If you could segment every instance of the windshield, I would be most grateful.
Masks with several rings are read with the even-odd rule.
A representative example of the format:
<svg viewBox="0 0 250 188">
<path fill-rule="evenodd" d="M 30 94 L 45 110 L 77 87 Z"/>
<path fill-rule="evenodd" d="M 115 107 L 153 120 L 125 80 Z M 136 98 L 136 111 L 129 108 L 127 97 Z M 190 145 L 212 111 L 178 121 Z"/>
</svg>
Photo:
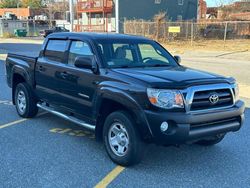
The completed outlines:
<svg viewBox="0 0 250 188">
<path fill-rule="evenodd" d="M 130 42 L 121 42 L 105 40 L 103 41 L 97 41 L 98 50 L 100 54 L 105 65 L 109 68 L 123 68 L 146 67 L 177 66 L 178 65 L 172 56 L 164 49 L 157 43 L 153 41 L 141 42 L 132 41 Z"/>
</svg>

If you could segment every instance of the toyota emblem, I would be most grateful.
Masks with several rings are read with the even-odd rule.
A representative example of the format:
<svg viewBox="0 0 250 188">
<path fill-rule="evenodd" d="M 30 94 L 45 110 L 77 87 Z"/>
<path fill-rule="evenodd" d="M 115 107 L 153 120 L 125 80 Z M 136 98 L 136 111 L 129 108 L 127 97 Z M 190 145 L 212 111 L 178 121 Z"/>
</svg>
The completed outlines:
<svg viewBox="0 0 250 188">
<path fill-rule="evenodd" d="M 219 99 L 219 98 L 218 94 L 212 94 L 209 98 L 210 103 L 214 105 L 214 104 L 218 103 Z"/>
</svg>

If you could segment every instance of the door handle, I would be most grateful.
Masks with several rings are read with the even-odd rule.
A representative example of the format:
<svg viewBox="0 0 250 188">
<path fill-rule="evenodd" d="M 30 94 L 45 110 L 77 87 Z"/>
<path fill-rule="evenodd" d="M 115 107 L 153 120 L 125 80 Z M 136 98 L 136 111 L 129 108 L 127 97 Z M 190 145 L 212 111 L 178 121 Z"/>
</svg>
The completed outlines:
<svg viewBox="0 0 250 188">
<path fill-rule="evenodd" d="M 65 79 L 68 75 L 68 73 L 66 72 L 61 72 L 60 74 L 63 79 Z"/>
<path fill-rule="evenodd" d="M 42 67 L 41 64 L 38 68 L 39 73 L 40 72 L 44 71 L 43 65 Z"/>
</svg>

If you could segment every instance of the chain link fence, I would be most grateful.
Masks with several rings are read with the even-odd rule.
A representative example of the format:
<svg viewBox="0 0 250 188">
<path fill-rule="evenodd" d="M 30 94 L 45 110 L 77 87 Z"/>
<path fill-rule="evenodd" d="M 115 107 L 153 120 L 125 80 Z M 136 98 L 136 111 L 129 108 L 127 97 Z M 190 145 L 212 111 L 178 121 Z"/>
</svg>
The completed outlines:
<svg viewBox="0 0 250 188">
<path fill-rule="evenodd" d="M 27 36 L 34 37 L 40 36 L 40 31 L 43 31 L 51 28 L 55 26 L 56 26 L 56 22 L 54 21 L 53 20 L 50 24 L 49 21 L 39 20 L 30 20 L 28 21 L 27 30 Z"/>
<path fill-rule="evenodd" d="M 221 40 L 234 39 L 250 39 L 250 21 L 213 22 L 197 22 L 199 23 L 189 21 L 185 22 L 171 22 L 163 21 L 159 23 L 154 22 L 150 21 L 138 20 L 128 20 L 124 22 L 124 33 L 129 34 L 146 36 L 147 37 L 162 41 L 189 40 L 194 41 L 192 40 L 217 39 Z"/>
</svg>

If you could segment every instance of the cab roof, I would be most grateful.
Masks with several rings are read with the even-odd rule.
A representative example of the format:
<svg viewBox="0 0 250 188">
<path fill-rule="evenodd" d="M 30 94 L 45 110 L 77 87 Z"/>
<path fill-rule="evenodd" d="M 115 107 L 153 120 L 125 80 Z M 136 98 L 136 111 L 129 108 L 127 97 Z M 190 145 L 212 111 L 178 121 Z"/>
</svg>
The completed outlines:
<svg viewBox="0 0 250 188">
<path fill-rule="evenodd" d="M 133 35 L 122 34 L 112 33 L 105 33 L 87 32 L 61 32 L 59 33 L 53 33 L 48 36 L 49 40 L 51 38 L 76 38 L 74 37 L 85 39 L 100 40 L 104 40 L 106 39 L 115 40 L 150 40 L 144 37 Z"/>
</svg>

